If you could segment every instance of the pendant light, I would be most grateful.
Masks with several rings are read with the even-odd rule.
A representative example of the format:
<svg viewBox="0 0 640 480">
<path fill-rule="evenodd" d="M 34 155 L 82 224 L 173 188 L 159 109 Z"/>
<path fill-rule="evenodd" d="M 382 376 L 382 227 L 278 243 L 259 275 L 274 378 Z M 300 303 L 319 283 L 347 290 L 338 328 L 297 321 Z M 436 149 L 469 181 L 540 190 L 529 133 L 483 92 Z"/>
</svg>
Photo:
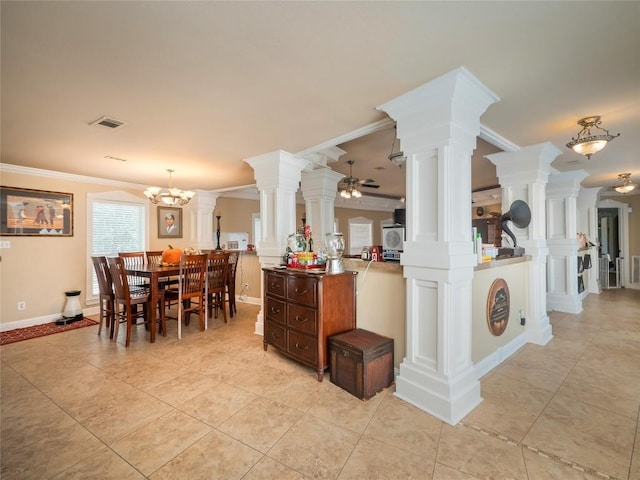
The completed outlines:
<svg viewBox="0 0 640 480">
<path fill-rule="evenodd" d="M 608 142 L 621 135 L 611 135 L 608 130 L 601 127 L 601 116 L 593 116 L 580 119 L 577 123 L 584 128 L 578 132 L 578 135 L 565 145 L 572 149 L 577 153 L 584 155 L 589 159 L 594 154 L 600 151 L 606 146 Z M 604 133 L 591 132 L 592 128 L 599 130 Z"/>
<path fill-rule="evenodd" d="M 188 203 L 195 196 L 195 192 L 191 191 L 185 191 L 172 187 L 172 173 L 176 170 L 170 169 L 166 169 L 169 174 L 169 185 L 167 189 L 162 189 L 159 187 L 149 187 L 143 192 L 148 199 L 154 204 L 158 204 L 160 202 L 168 206 L 176 205 L 177 204 L 182 206 Z"/>
<path fill-rule="evenodd" d="M 618 179 L 623 183 L 613 188 L 619 193 L 626 194 L 634 190 L 636 186 L 630 179 L 631 173 L 618 174 Z"/>
</svg>

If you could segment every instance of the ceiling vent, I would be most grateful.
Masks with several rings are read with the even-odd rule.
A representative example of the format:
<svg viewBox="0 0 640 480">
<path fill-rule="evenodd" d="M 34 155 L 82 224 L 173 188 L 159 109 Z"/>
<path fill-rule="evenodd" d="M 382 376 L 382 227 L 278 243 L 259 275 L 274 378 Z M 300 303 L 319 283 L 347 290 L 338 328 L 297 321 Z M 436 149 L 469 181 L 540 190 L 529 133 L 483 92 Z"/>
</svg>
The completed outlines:
<svg viewBox="0 0 640 480">
<path fill-rule="evenodd" d="M 89 125 L 96 125 L 106 127 L 112 129 L 116 129 L 127 125 L 127 122 L 115 119 L 111 117 L 104 116 L 90 123 Z"/>
</svg>

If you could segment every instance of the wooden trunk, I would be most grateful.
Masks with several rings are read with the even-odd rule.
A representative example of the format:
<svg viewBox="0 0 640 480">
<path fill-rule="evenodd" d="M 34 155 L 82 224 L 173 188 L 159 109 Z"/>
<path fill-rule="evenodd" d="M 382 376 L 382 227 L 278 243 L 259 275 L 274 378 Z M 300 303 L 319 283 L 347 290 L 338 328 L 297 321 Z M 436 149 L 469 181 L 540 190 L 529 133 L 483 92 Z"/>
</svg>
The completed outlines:
<svg viewBox="0 0 640 480">
<path fill-rule="evenodd" d="M 330 381 L 339 386 L 360 399 L 366 400 L 393 383 L 394 349 L 393 339 L 386 337 L 362 329 L 358 329 L 334 336 L 329 339 L 330 361 Z"/>
</svg>

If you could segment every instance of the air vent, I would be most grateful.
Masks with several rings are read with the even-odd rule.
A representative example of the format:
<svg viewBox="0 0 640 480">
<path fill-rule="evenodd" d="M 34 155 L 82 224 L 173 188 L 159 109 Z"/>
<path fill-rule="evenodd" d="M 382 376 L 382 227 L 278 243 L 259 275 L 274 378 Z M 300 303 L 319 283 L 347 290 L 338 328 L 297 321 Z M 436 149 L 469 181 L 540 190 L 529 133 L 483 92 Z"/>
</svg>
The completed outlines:
<svg viewBox="0 0 640 480">
<path fill-rule="evenodd" d="M 115 119 L 111 117 L 104 116 L 90 123 L 89 125 L 96 125 L 106 127 L 112 129 L 116 129 L 127 125 L 127 122 L 122 121 Z"/>
</svg>

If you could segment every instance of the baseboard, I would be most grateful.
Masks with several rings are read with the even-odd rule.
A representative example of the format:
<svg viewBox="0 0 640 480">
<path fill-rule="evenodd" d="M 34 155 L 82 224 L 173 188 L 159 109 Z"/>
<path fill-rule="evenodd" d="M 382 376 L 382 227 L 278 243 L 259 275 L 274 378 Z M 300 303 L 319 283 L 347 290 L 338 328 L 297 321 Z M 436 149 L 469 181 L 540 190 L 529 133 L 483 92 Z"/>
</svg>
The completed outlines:
<svg viewBox="0 0 640 480">
<path fill-rule="evenodd" d="M 526 339 L 527 335 L 525 331 L 504 346 L 500 347 L 483 359 L 474 364 L 478 377 L 481 378 L 490 371 L 495 368 L 515 353 L 519 349 L 527 343 Z"/>
</svg>

